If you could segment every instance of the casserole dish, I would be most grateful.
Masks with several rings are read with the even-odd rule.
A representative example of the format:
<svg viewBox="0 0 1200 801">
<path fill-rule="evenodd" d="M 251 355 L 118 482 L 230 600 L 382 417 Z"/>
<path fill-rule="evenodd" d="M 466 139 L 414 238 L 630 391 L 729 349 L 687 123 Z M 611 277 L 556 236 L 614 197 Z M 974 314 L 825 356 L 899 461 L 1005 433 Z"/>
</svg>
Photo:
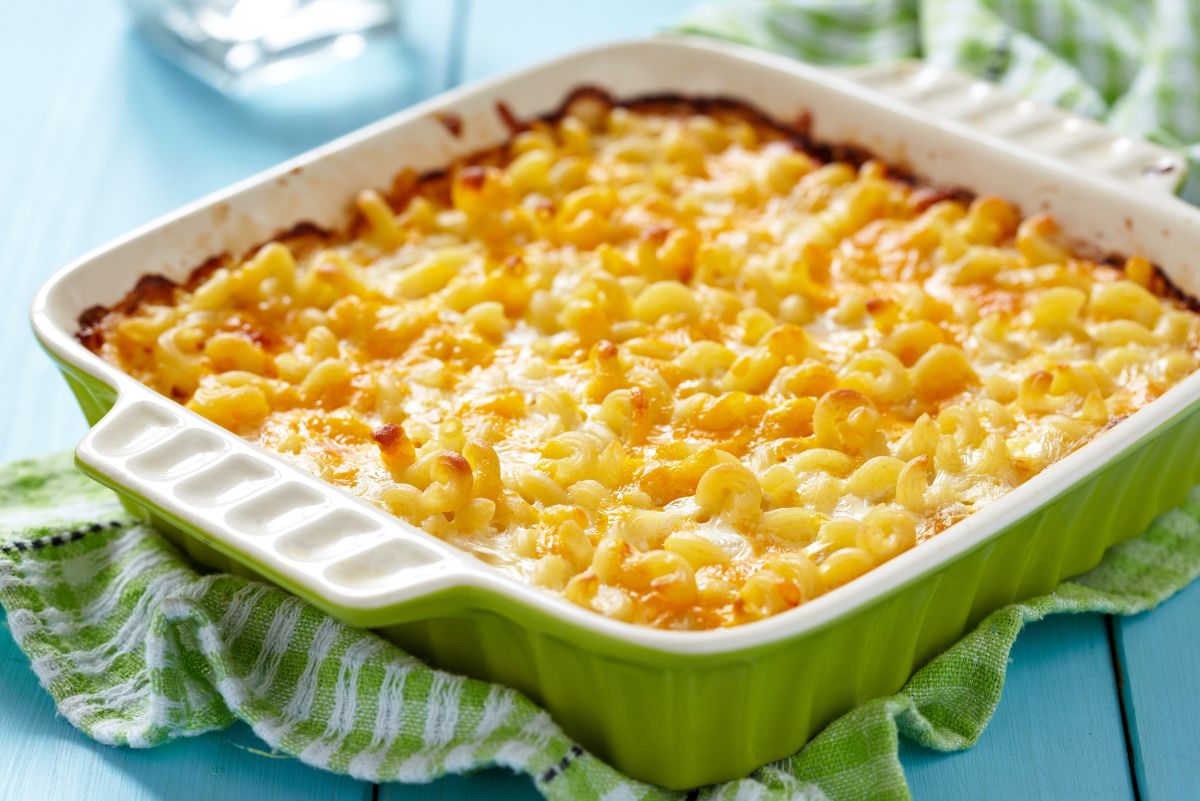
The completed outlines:
<svg viewBox="0 0 1200 801">
<path fill-rule="evenodd" d="M 82 469 L 121 492 L 202 561 L 228 569 L 232 564 L 277 582 L 350 623 L 375 628 L 438 666 L 509 684 L 537 699 L 582 743 L 637 778 L 679 788 L 740 776 L 761 763 L 793 753 L 818 728 L 859 701 L 896 690 L 913 670 L 996 606 L 1043 591 L 1096 563 L 1107 546 L 1140 532 L 1154 514 L 1180 501 L 1200 473 L 1192 452 L 1200 424 L 1195 412 L 1199 377 L 1190 377 L 1136 414 L 962 523 L 844 587 L 769 620 L 723 631 L 679 632 L 637 628 L 600 617 L 533 589 L 229 434 L 145 388 L 87 351 L 73 337 L 77 315 L 152 267 L 176 278 L 215 252 L 240 252 L 303 220 L 331 226 L 343 222 L 347 197 L 404 166 L 424 171 L 504 138 L 497 99 L 521 117 L 549 110 L 575 85 L 600 82 L 616 96 L 659 93 L 736 96 L 780 120 L 811 113 L 814 139 L 860 145 L 932 181 L 1000 195 L 1020 204 L 1025 212 L 1049 211 L 1071 236 L 1103 252 L 1139 253 L 1157 262 L 1180 290 L 1195 295 L 1197 278 L 1184 267 L 1200 236 L 1200 216 L 1178 200 L 1150 193 L 1174 183 L 1180 167 L 1157 150 L 939 72 L 910 67 L 860 73 L 856 80 L 954 111 L 959 120 L 938 119 L 855 81 L 747 50 L 708 44 L 662 41 L 617 45 L 586 52 L 495 82 L 448 94 L 306 156 L 141 231 L 63 270 L 40 292 L 32 310 L 37 336 L 56 359 L 95 426 L 76 451 Z M 996 133 L 1027 136 L 1039 146 L 1073 150 L 1076 167 L 997 138 Z M 448 112 L 463 121 L 458 139 L 438 119 Z M 1089 176 L 1079 165 L 1109 172 Z"/>
</svg>

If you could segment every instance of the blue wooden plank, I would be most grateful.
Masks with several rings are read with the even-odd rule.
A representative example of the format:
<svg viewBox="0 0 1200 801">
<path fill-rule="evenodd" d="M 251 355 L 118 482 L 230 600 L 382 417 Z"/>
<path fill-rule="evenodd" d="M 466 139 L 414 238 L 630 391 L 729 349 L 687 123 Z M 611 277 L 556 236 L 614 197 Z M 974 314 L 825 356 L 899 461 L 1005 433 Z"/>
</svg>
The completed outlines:
<svg viewBox="0 0 1200 801">
<path fill-rule="evenodd" d="M 428 784 L 418 785 L 405 785 L 392 783 L 379 785 L 378 801 L 455 801 L 466 798 L 485 798 L 491 801 L 535 801 L 542 798 L 529 778 L 504 769 L 491 769 L 464 776 L 450 776 Z"/>
<path fill-rule="evenodd" d="M 902 749 L 902 760 L 914 797 L 923 801 L 1036 799 L 1124 801 L 1135 797 L 1125 747 L 1112 658 L 1104 618 L 1097 615 L 1052 617 L 1026 627 L 1013 649 L 1004 694 L 991 724 L 975 747 L 962 753 L 940 754 L 908 745 Z"/>
<path fill-rule="evenodd" d="M 507 2 L 474 2 L 471 7 L 463 50 L 462 77 L 467 81 L 527 65 L 591 45 L 613 40 L 652 35 L 680 18 L 686 10 L 696 5 L 695 0 L 659 0 L 649 3 L 639 0 L 608 0 L 604 2 L 547 3 L 534 0 L 511 1 Z M 603 75 L 595 78 L 602 83 Z"/>
<path fill-rule="evenodd" d="M 212 801 L 253 798 L 257 801 L 284 801 L 305 796 L 333 801 L 371 801 L 373 785 L 319 771 L 293 759 L 262 754 L 262 744 L 245 725 L 149 750 L 107 747 L 88 740 L 56 714 L 50 697 L 39 687 L 24 655 L 18 650 L 6 626 L 0 623 L 0 799 L 121 799 L 125 801 L 168 799 L 175 801 Z"/>
<path fill-rule="evenodd" d="M 1200 584 L 1194 584 L 1154 611 L 1133 617 L 1114 619 L 1114 628 L 1129 735 L 1133 750 L 1137 780 L 1143 798 L 1158 801 L 1190 801 L 1200 796 L 1200 640 L 1197 636 L 1196 620 L 1200 618 Z"/>
<path fill-rule="evenodd" d="M 413 55 L 420 84 L 418 94 L 422 97 L 430 96 L 454 87 L 460 82 L 463 34 L 470 9 L 469 0 L 406 0 L 395 4 L 401 11 L 405 46 Z"/>
</svg>

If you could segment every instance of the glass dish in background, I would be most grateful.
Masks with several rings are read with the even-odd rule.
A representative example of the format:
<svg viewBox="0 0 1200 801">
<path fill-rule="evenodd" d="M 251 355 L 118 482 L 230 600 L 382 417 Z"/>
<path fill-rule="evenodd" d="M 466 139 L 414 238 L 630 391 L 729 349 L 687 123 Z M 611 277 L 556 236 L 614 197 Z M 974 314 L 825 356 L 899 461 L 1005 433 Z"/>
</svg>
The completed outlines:
<svg viewBox="0 0 1200 801">
<path fill-rule="evenodd" d="M 333 64 L 359 57 L 379 40 L 392 40 L 385 43 L 397 47 L 402 28 L 397 0 L 126 0 L 141 34 L 165 57 L 224 93 L 240 95 L 291 81 Z"/>
</svg>

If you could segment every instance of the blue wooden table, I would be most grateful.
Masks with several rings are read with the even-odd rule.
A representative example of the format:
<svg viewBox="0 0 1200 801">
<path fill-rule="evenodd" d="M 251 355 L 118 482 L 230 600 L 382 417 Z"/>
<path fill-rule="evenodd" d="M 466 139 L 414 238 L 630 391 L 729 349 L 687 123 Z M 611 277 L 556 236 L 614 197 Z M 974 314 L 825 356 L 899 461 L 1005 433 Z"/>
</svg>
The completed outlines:
<svg viewBox="0 0 1200 801">
<path fill-rule="evenodd" d="M 651 33 L 695 1 L 610 0 L 573 3 L 415 0 L 409 3 L 409 53 L 384 55 L 337 68 L 303 98 L 275 97 L 249 102 L 231 101 L 164 64 L 142 45 L 116 0 L 4 0 L 0 10 L 0 249 L 0 357 L 9 385 L 0 398 L 0 459 L 70 448 L 85 430 L 81 415 L 26 328 L 26 307 L 36 288 L 53 268 L 151 218 L 443 89 L 594 42 Z M 1153 613 L 1129 619 L 1086 616 L 1055 618 L 1028 627 L 1013 652 L 1009 680 L 995 720 L 975 748 L 959 755 L 935 755 L 906 747 L 902 759 L 918 799 L 1200 799 L 1200 587 L 1196 585 Z M 145 752 L 96 746 L 57 717 L 5 628 L 0 631 L 0 799 L 270 799 L 308 796 L 332 799 L 430 799 L 476 795 L 500 798 L 536 798 L 528 781 L 497 770 L 419 787 L 369 784 L 320 772 L 289 758 L 272 755 L 245 726 Z"/>
</svg>

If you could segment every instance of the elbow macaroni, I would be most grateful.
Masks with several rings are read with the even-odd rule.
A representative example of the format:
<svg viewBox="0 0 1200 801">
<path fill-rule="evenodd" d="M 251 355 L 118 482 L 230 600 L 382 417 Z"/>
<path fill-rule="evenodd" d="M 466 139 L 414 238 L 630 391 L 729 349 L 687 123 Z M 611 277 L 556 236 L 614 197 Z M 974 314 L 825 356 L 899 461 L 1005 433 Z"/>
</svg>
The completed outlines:
<svg viewBox="0 0 1200 801">
<path fill-rule="evenodd" d="M 268 244 L 246 260 L 229 260 L 168 291 L 136 296 L 91 322 L 84 342 L 138 379 L 231 430 L 483 558 L 603 615 L 646 625 L 685 629 L 736 625 L 793 608 L 916 546 L 1026 480 L 1197 369 L 1198 316 L 1168 297 L 1148 262 L 1133 257 L 1121 269 L 1074 255 L 1045 214 L 1025 219 L 999 198 L 949 199 L 890 177 L 881 164 L 826 163 L 795 146 L 788 133 L 742 110 L 677 105 L 618 105 L 583 96 L 556 119 L 536 122 L 503 147 L 415 185 L 404 198 L 366 191 L 356 199 L 360 222 L 344 235 L 301 234 Z"/>
</svg>

